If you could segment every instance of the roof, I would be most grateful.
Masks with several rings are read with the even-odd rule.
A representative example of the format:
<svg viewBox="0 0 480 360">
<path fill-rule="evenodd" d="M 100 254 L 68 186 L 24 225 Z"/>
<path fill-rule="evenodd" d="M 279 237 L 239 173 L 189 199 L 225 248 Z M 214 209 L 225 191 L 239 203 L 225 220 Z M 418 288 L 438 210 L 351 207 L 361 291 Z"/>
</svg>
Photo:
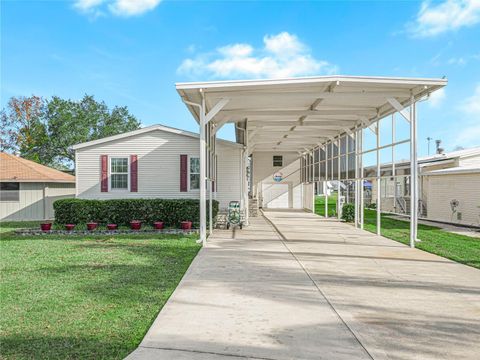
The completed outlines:
<svg viewBox="0 0 480 360">
<path fill-rule="evenodd" d="M 448 152 L 440 154 L 436 154 L 423 157 L 422 157 L 417 160 L 426 162 L 430 161 L 433 161 L 446 159 L 461 158 L 478 155 L 480 155 L 480 146 L 476 147 L 470 148 Z"/>
<path fill-rule="evenodd" d="M 71 147 L 75 150 L 108 142 L 122 139 L 146 133 L 153 131 L 162 131 L 171 133 L 181 135 L 187 136 L 199 139 L 199 134 L 159 124 L 157 124 L 128 132 L 99 139 L 83 143 L 77 144 Z M 239 144 L 229 141 L 221 139 L 216 140 L 227 145 L 238 146 Z"/>
<path fill-rule="evenodd" d="M 69 174 L 63 172 L 37 163 L 20 157 L 2 152 L 0 152 L 0 181 L 31 182 L 47 182 L 70 183 L 75 183 L 75 177 Z"/>
<path fill-rule="evenodd" d="M 177 83 L 175 88 L 198 123 L 199 121 L 199 108 L 193 104 L 200 104 L 204 97 L 207 111 L 216 110 L 224 104 L 211 120 L 217 128 L 230 121 L 242 125 L 247 121 L 248 147 L 254 146 L 256 150 L 303 151 L 324 143 L 334 137 L 359 127 L 364 128 L 373 122 L 397 111 L 392 102 L 403 107 L 410 105 L 412 98 L 416 101 L 427 97 L 433 92 L 447 85 L 447 79 L 351 76 L 326 76 L 265 80 L 218 81 L 211 82 Z M 236 133 L 245 138 L 241 130 Z M 245 142 L 241 138 L 237 138 L 237 142 Z"/>
<path fill-rule="evenodd" d="M 449 168 L 443 169 L 430 171 L 423 174 L 424 175 L 431 175 L 429 176 L 438 175 L 461 174 L 465 174 L 480 173 L 480 166 L 460 166 L 458 167 Z"/>
</svg>

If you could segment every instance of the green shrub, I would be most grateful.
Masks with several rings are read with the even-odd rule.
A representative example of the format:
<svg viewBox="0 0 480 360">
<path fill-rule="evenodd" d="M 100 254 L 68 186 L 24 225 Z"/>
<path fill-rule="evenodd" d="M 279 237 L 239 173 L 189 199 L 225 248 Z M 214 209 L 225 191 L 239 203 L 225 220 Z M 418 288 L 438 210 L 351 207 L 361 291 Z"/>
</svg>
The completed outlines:
<svg viewBox="0 0 480 360">
<path fill-rule="evenodd" d="M 354 221 L 355 213 L 355 205 L 352 203 L 347 203 L 343 205 L 342 212 L 342 219 L 347 222 L 352 222 Z"/>
<path fill-rule="evenodd" d="M 55 224 L 65 224 L 69 223 L 78 224 L 83 224 L 92 221 L 102 224 L 113 223 L 120 225 L 128 225 L 131 220 L 140 220 L 146 223 L 152 223 L 155 221 L 163 221 L 166 226 L 171 226 L 178 227 L 181 221 L 192 221 L 195 228 L 198 227 L 199 223 L 200 204 L 199 200 L 193 199 L 122 199 L 100 200 L 74 199 L 61 199 L 54 202 L 55 220 Z M 218 201 L 214 200 L 212 203 L 213 217 L 217 216 L 218 210 Z M 209 205 L 207 200 L 207 215 Z"/>
</svg>

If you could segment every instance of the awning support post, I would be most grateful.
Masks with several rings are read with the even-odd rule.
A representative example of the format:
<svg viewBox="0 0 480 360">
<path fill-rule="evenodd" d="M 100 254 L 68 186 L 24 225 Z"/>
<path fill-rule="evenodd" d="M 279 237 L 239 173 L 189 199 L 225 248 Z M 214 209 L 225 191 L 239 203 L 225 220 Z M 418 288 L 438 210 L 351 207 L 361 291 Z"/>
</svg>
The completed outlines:
<svg viewBox="0 0 480 360">
<path fill-rule="evenodd" d="M 412 94 L 411 98 L 410 113 L 410 201 L 410 247 L 415 248 L 415 242 L 417 239 L 418 205 L 418 175 L 417 152 L 417 138 L 416 115 L 416 106 L 414 98 Z"/>
<path fill-rule="evenodd" d="M 379 151 L 380 143 L 380 122 L 377 118 L 376 129 L 376 136 L 377 158 L 376 170 L 377 174 L 377 185 L 376 214 L 376 231 L 377 235 L 381 235 L 381 192 L 380 159 L 380 149 Z"/>
<path fill-rule="evenodd" d="M 360 141 L 359 140 L 360 160 L 360 184 L 359 188 L 360 200 L 360 227 L 363 231 L 364 227 L 364 181 L 363 177 L 364 173 L 363 162 L 363 129 L 360 129 L 359 135 Z"/>
<path fill-rule="evenodd" d="M 325 218 L 328 218 L 328 176 L 329 172 L 328 163 L 329 163 L 328 158 L 328 143 L 325 147 L 325 160 L 326 158 L 325 167 L 326 171 L 325 172 L 325 205 L 324 203 L 325 209 Z"/>
<path fill-rule="evenodd" d="M 205 108 L 205 99 L 206 98 L 202 97 L 202 102 L 200 110 L 200 230 L 200 240 L 205 247 L 206 243 L 206 190 L 207 186 L 206 181 L 206 149 Z"/>
<path fill-rule="evenodd" d="M 341 146 L 340 137 L 338 137 L 337 144 L 337 156 L 338 154 L 337 161 L 337 217 L 340 221 L 341 217 L 341 206 L 340 199 L 342 191 L 341 192 L 340 169 L 341 164 L 340 160 L 341 156 L 340 157 Z"/>
<path fill-rule="evenodd" d="M 355 207 L 355 220 L 354 218 L 355 227 L 358 228 L 359 224 L 359 179 L 358 181 L 359 175 L 359 170 L 358 172 L 359 163 L 358 148 L 359 150 L 358 137 L 358 130 L 356 130 L 354 134 L 355 148 L 354 150 L 355 152 L 355 197 L 354 201 Z"/>
</svg>

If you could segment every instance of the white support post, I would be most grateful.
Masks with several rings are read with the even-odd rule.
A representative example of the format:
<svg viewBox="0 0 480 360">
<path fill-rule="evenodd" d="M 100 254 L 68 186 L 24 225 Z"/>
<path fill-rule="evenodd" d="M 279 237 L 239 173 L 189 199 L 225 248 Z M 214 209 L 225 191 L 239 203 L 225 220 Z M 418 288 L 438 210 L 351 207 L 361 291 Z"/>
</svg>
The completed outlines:
<svg viewBox="0 0 480 360">
<path fill-rule="evenodd" d="M 363 141 L 364 133 L 363 129 L 360 129 L 360 183 L 359 189 L 360 193 L 360 227 L 363 231 L 364 227 L 364 178 L 363 157 Z"/>
<path fill-rule="evenodd" d="M 396 177 L 395 160 L 395 144 L 394 146 L 396 139 L 396 123 L 395 114 L 392 114 L 392 148 L 391 146 L 392 154 L 391 152 L 392 158 L 392 174 L 394 187 L 393 198 L 394 211 L 396 214 L 397 200 L 397 181 Z"/>
<path fill-rule="evenodd" d="M 340 170 L 341 165 L 340 158 L 341 158 L 340 154 L 341 150 L 341 146 L 340 137 L 338 137 L 337 144 L 337 195 L 337 219 L 340 219 L 341 217 L 340 199 L 342 190 L 341 191 Z"/>
<path fill-rule="evenodd" d="M 213 232 L 213 210 L 212 206 L 213 198 L 213 182 L 211 179 L 209 182 L 209 236 L 211 236 Z"/>
<path fill-rule="evenodd" d="M 413 95 L 411 96 L 410 115 L 410 184 L 410 247 L 415 248 L 415 242 L 417 239 L 418 205 L 418 181 L 417 146 L 417 140 L 416 117 L 416 106 Z"/>
<path fill-rule="evenodd" d="M 200 240 L 205 247 L 206 244 L 206 182 L 206 146 L 205 111 L 205 99 L 203 96 L 200 112 L 200 230 Z"/>
<path fill-rule="evenodd" d="M 354 135 L 355 146 L 354 150 L 355 166 L 355 197 L 354 201 L 355 205 L 355 220 L 354 218 L 355 227 L 358 228 L 359 222 L 359 187 L 358 172 L 359 174 L 358 167 L 359 166 L 358 159 L 358 130 L 355 130 Z"/>
<path fill-rule="evenodd" d="M 376 167 L 377 177 L 376 179 L 377 183 L 376 216 L 376 231 L 377 235 L 381 235 L 381 193 L 380 160 L 380 149 L 379 151 L 380 143 L 380 121 L 377 117 L 376 130 L 376 142 L 377 162 Z"/>
<path fill-rule="evenodd" d="M 325 205 L 324 203 L 325 209 L 325 218 L 328 218 L 328 177 L 329 179 L 328 172 L 329 168 L 328 167 L 328 162 L 329 164 L 328 157 L 328 144 L 326 144 L 325 147 L 325 160 L 326 158 L 325 167 L 326 171 L 325 172 Z"/>
<path fill-rule="evenodd" d="M 349 193 L 349 185 L 350 183 L 348 179 L 349 179 L 349 146 L 350 134 L 347 133 L 345 136 L 346 141 L 345 162 L 345 173 L 346 193 L 346 203 L 349 203 L 350 198 Z"/>
</svg>

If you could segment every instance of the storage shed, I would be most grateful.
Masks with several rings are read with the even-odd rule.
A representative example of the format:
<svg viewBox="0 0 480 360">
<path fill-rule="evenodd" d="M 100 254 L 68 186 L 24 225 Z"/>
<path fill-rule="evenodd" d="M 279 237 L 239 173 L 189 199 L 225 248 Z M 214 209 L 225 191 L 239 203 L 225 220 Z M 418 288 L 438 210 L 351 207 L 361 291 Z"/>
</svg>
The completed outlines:
<svg viewBox="0 0 480 360">
<path fill-rule="evenodd" d="M 58 199 L 75 196 L 75 177 L 71 175 L 55 169 L 9 154 L 1 152 L 0 155 L 0 221 L 14 221 L 37 220 L 51 219 L 54 217 L 53 206 L 53 202 Z"/>
</svg>

